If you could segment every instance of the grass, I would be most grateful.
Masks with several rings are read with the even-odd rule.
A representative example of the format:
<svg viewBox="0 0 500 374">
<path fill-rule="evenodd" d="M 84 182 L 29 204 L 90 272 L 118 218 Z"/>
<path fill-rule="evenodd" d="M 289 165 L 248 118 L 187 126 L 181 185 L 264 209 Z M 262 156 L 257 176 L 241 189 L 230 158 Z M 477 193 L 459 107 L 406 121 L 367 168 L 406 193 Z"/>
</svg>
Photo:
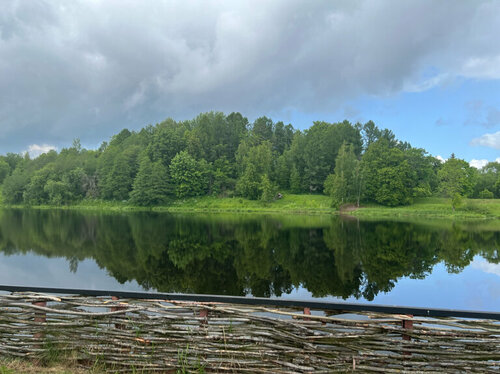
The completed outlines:
<svg viewBox="0 0 500 374">
<path fill-rule="evenodd" d="M 210 196 L 195 197 L 172 201 L 171 205 L 151 207 L 153 208 L 135 206 L 131 205 L 126 202 L 106 201 L 96 200 L 85 200 L 75 205 L 63 206 L 58 207 L 49 205 L 34 206 L 31 208 L 42 209 L 55 209 L 106 211 L 124 212 L 141 211 L 174 212 L 185 213 L 195 212 L 218 213 L 230 212 L 235 213 L 283 213 L 306 214 L 332 214 L 336 212 L 331 207 L 331 200 L 328 196 L 316 194 L 305 195 L 289 194 L 285 194 L 283 198 L 269 203 L 264 202 L 257 200 L 250 200 L 238 197 L 230 198 L 222 198 Z M 20 208 L 25 206 L 14 206 Z"/>
<path fill-rule="evenodd" d="M 396 218 L 415 217 L 436 218 L 471 219 L 500 218 L 500 199 L 465 199 L 462 205 L 454 211 L 451 206 L 450 199 L 433 197 L 431 198 L 424 198 L 416 200 L 412 205 L 397 207 L 388 207 L 376 205 L 368 205 L 350 213 L 353 215 L 362 218 Z"/>
<path fill-rule="evenodd" d="M 256 214 L 269 213 L 303 215 L 326 215 L 339 214 L 336 210 L 331 207 L 331 200 L 328 196 L 317 194 L 298 194 L 284 193 L 283 198 L 269 203 L 236 197 L 222 198 L 210 196 L 196 197 L 173 201 L 170 205 L 149 208 L 130 205 L 126 202 L 118 202 L 95 200 L 85 200 L 75 205 L 58 207 L 50 206 L 37 206 L 31 208 L 44 209 L 59 209 L 116 212 L 150 211 L 161 212 L 184 213 L 247 213 Z M 410 218 L 429 218 L 462 220 L 496 218 L 500 218 L 500 199 L 465 199 L 462 205 L 454 211 L 451 206 L 450 200 L 445 198 L 430 197 L 416 200 L 412 205 L 397 207 L 387 207 L 374 204 L 366 204 L 348 214 L 361 218 L 405 219 Z"/>
<path fill-rule="evenodd" d="M 48 363 L 39 362 L 27 359 L 22 359 L 0 358 L 0 374 L 84 374 L 95 374 L 116 373 L 120 372 L 113 367 L 108 365 L 101 365 L 97 362 L 89 368 L 84 368 L 78 365 L 74 360 L 68 359 L 63 359 L 56 362 Z M 186 372 L 205 373 L 203 366 L 197 365 L 192 371 L 190 367 L 182 368 L 176 372 L 182 373 Z M 129 372 L 135 374 L 149 374 L 153 371 L 145 369 L 137 369 L 131 368 Z"/>
<path fill-rule="evenodd" d="M 256 200 L 250 200 L 236 197 L 232 198 L 223 198 L 211 197 L 193 198 L 175 201 L 168 210 L 172 212 L 277 212 L 296 213 L 300 214 L 304 213 L 313 214 L 328 214 L 335 213 L 335 210 L 331 208 L 331 200 L 328 196 L 312 194 L 305 195 L 291 194 L 284 194 L 283 198 L 269 203 Z"/>
<path fill-rule="evenodd" d="M 104 371 L 95 371 L 91 369 L 81 369 L 70 363 L 64 364 L 59 363 L 54 365 L 44 366 L 31 361 L 19 359 L 0 359 L 0 374 L 16 374 L 20 373 L 27 374 L 96 374 L 104 373 Z"/>
</svg>

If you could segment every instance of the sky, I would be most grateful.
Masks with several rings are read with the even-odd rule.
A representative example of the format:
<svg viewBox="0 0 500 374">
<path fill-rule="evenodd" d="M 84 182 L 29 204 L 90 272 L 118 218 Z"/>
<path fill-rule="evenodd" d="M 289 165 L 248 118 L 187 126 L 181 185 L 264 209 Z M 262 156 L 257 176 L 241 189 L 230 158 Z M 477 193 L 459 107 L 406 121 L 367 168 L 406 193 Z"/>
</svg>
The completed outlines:
<svg viewBox="0 0 500 374">
<path fill-rule="evenodd" d="M 33 156 L 52 148 L 60 150 L 78 137 L 86 148 L 94 148 L 124 128 L 135 130 L 171 117 L 177 120 L 189 119 L 204 111 L 240 112 L 251 120 L 263 115 L 306 129 L 316 120 L 364 122 L 372 119 L 379 127 L 391 129 L 397 137 L 444 159 L 453 153 L 477 166 L 500 158 L 500 1 L 415 0 L 399 1 L 339 0 L 335 1 L 259 0 L 240 1 L 84 0 L 33 0 L 27 1 L 5 0 L 0 9 L 0 153 L 28 151 Z"/>
</svg>

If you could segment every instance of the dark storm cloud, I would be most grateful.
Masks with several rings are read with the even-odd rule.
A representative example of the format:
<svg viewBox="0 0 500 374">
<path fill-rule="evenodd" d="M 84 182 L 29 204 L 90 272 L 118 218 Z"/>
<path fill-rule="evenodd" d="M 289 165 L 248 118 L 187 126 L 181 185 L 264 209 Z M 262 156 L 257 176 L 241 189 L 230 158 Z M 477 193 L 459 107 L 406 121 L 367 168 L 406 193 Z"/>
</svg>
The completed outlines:
<svg viewBox="0 0 500 374">
<path fill-rule="evenodd" d="M 306 111 L 325 111 L 342 107 L 348 101 L 362 95 L 384 96 L 403 91 L 422 91 L 457 76 L 473 77 L 483 79 L 500 79 L 500 48 L 496 40 L 500 27 L 500 2 L 410 1 L 347 1 L 325 2 L 291 1 L 82 1 L 5 1 L 0 9 L 0 143 L 1 151 L 26 149 L 29 144 L 68 144 L 73 137 L 80 137 L 84 143 L 95 144 L 124 127 L 138 128 L 171 116 L 181 119 L 209 110 L 240 111 L 249 116 L 278 113 L 288 110 Z"/>
</svg>

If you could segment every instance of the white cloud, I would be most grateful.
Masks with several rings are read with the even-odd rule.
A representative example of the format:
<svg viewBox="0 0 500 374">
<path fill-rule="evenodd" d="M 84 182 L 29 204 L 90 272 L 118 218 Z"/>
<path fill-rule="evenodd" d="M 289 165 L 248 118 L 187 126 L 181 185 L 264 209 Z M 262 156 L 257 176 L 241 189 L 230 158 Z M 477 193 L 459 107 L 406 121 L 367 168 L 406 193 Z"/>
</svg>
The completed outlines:
<svg viewBox="0 0 500 374">
<path fill-rule="evenodd" d="M 489 161 L 486 159 L 479 159 L 481 160 L 475 159 L 473 159 L 469 162 L 470 166 L 474 167 L 478 169 L 482 169 Z"/>
<path fill-rule="evenodd" d="M 436 158 L 437 159 L 442 163 L 446 162 L 447 159 L 443 158 L 441 155 L 437 155 Z"/>
<path fill-rule="evenodd" d="M 46 153 L 52 150 L 56 150 L 58 149 L 54 146 L 46 144 L 39 145 L 37 144 L 33 144 L 28 146 L 28 150 L 26 151 L 29 155 L 31 158 L 35 158 L 39 156 L 44 153 Z"/>
<path fill-rule="evenodd" d="M 404 91 L 416 93 L 425 91 L 440 85 L 444 82 L 449 81 L 451 78 L 449 74 L 439 74 L 435 76 L 421 81 L 413 81 L 404 85 Z"/>
<path fill-rule="evenodd" d="M 495 56 L 487 57 L 472 57 L 467 60 L 464 64 L 462 68 L 461 75 L 472 78 L 489 79 L 500 79 L 500 55 Z"/>
<path fill-rule="evenodd" d="M 481 258 L 481 259 L 476 258 L 472 261 L 471 266 L 473 268 L 478 269 L 484 272 L 497 275 L 500 276 L 500 264 L 496 264 L 490 263 L 485 260 Z"/>
<path fill-rule="evenodd" d="M 500 131 L 495 132 L 497 133 L 488 133 L 481 136 L 477 138 L 475 138 L 471 141 L 471 145 L 490 147 L 496 149 L 500 149 Z"/>
</svg>

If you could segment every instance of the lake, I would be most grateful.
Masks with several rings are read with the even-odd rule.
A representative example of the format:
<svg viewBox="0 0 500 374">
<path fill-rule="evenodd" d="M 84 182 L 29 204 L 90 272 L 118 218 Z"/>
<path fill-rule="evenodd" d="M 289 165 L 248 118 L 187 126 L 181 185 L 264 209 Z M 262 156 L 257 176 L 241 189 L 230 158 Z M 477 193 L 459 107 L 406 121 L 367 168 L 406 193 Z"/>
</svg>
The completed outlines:
<svg viewBox="0 0 500 374">
<path fill-rule="evenodd" d="M 146 212 L 136 213 L 104 213 L 55 210 L 1 209 L 0 214 L 0 284 L 73 288 L 194 293 L 328 300 L 429 307 L 496 311 L 500 310 L 500 223 L 492 221 L 468 222 L 436 221 L 409 222 L 361 220 L 331 216 L 295 216 L 235 214 L 191 215 Z"/>
</svg>

